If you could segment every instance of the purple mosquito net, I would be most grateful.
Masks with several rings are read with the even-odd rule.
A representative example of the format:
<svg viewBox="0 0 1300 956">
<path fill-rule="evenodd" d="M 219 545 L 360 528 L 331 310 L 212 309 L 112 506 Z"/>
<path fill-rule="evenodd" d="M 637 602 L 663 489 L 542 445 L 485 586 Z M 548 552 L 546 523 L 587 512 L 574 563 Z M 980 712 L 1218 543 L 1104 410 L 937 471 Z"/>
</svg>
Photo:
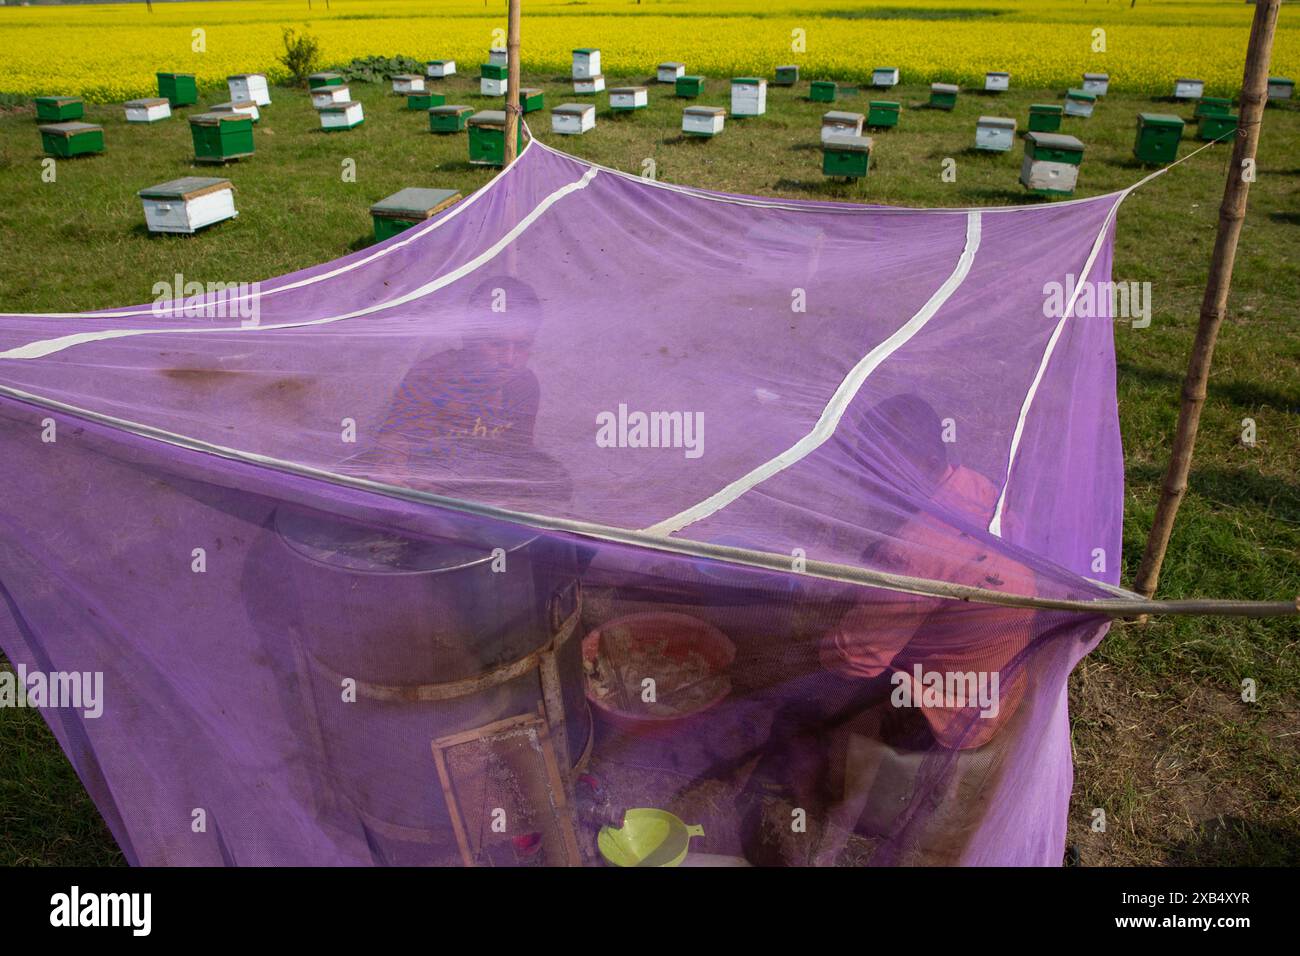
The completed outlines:
<svg viewBox="0 0 1300 956">
<path fill-rule="evenodd" d="M 1085 316 L 1080 289 L 1109 280 L 1116 196 L 1020 208 L 913 210 L 725 195 L 639 180 L 530 142 L 517 161 L 477 193 L 395 237 L 341 259 L 248 288 L 210 289 L 160 304 L 82 314 L 0 315 L 0 645 L 16 670 L 66 680 L 103 675 L 98 708 L 49 699 L 42 713 L 132 864 L 564 864 L 708 862 L 771 864 L 1060 864 L 1071 778 L 1066 676 L 1106 630 L 1102 614 L 998 604 L 998 594 L 1083 601 L 1111 596 L 1121 547 L 1122 471 L 1108 302 L 1100 295 Z M 662 826 L 632 809 L 668 811 L 696 831 Z M 1044 309 L 1051 282 L 1065 288 L 1061 309 Z"/>
</svg>

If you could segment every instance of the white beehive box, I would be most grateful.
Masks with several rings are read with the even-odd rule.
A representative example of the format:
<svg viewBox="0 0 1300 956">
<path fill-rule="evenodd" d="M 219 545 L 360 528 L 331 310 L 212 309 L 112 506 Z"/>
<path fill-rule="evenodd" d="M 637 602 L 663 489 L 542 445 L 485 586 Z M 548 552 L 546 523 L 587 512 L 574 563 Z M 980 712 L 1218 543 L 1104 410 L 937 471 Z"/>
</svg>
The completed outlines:
<svg viewBox="0 0 1300 956">
<path fill-rule="evenodd" d="M 395 94 L 407 94 L 425 91 L 425 77 L 415 74 L 400 74 L 392 76 L 392 89 Z"/>
<path fill-rule="evenodd" d="M 124 104 L 126 121 L 133 123 L 151 123 L 171 117 L 170 101 L 165 98 L 145 98 L 128 101 Z"/>
<path fill-rule="evenodd" d="M 685 134 L 697 136 L 711 137 L 723 131 L 725 120 L 725 112 L 721 107 L 699 106 L 691 106 L 684 109 L 683 114 L 682 130 Z"/>
<path fill-rule="evenodd" d="M 596 110 L 593 104 L 584 104 L 566 103 L 552 108 L 552 133 L 567 135 L 579 135 L 594 128 L 596 120 Z"/>
<path fill-rule="evenodd" d="M 603 75 L 598 74 L 593 76 L 574 79 L 574 91 L 576 94 L 587 95 L 598 93 L 605 89 L 605 81 Z"/>
<path fill-rule="evenodd" d="M 237 216 L 231 182 L 226 179 L 198 177 L 187 177 L 140 190 L 138 194 L 142 200 L 147 226 L 150 232 L 164 233 L 191 234 L 207 225 Z"/>
<path fill-rule="evenodd" d="M 327 86 L 314 88 L 310 92 L 313 106 L 319 110 L 337 103 L 351 102 L 350 92 L 347 86 Z"/>
<path fill-rule="evenodd" d="M 644 87 L 622 87 L 611 89 L 609 95 L 609 105 L 612 110 L 624 111 L 645 108 L 648 104 L 648 90 Z"/>
<path fill-rule="evenodd" d="M 350 129 L 361 124 L 364 120 L 363 105 L 359 102 L 349 102 L 333 103 L 320 109 L 319 113 L 322 128 L 328 130 Z"/>
<path fill-rule="evenodd" d="M 1099 96 L 1107 94 L 1109 79 L 1108 74 L 1102 73 L 1084 73 L 1083 76 L 1082 90 Z"/>
<path fill-rule="evenodd" d="M 1068 90 L 1063 105 L 1063 112 L 1065 116 L 1071 116 L 1083 118 L 1088 118 L 1093 115 L 1095 104 L 1095 95 L 1085 90 Z"/>
<path fill-rule="evenodd" d="M 865 121 L 865 114 L 841 111 L 830 111 L 822 115 L 821 139 L 824 143 L 829 136 L 842 135 L 858 136 L 862 134 Z"/>
<path fill-rule="evenodd" d="M 872 85 L 875 87 L 892 87 L 898 85 L 900 77 L 899 69 L 895 67 L 877 67 L 873 69 L 872 78 Z"/>
<path fill-rule="evenodd" d="M 260 112 L 257 105 L 251 100 L 233 100 L 229 102 L 217 104 L 209 108 L 208 112 L 223 113 L 228 113 L 247 116 L 255 123 L 260 120 Z"/>
<path fill-rule="evenodd" d="M 1003 71 L 990 71 L 986 73 L 984 87 L 985 91 L 996 92 L 1009 91 L 1010 73 Z"/>
<path fill-rule="evenodd" d="M 442 78 L 455 75 L 456 71 L 456 65 L 454 60 L 434 60 L 426 62 L 426 76 L 434 78 Z"/>
<path fill-rule="evenodd" d="M 975 145 L 976 149 L 990 151 L 1008 151 L 1012 149 L 1015 142 L 1016 122 L 1014 118 L 982 116 L 977 121 Z"/>
<path fill-rule="evenodd" d="M 661 83 L 675 83 L 678 77 L 685 75 L 685 64 L 678 62 L 665 62 L 659 64 L 657 70 L 657 80 Z"/>
<path fill-rule="evenodd" d="M 490 49 L 488 62 L 492 65 L 503 66 L 508 66 L 508 51 L 505 49 Z"/>
<path fill-rule="evenodd" d="M 1267 99 L 1272 100 L 1288 100 L 1292 98 L 1294 91 L 1294 80 L 1283 77 L 1269 77 L 1267 84 Z"/>
<path fill-rule="evenodd" d="M 270 105 L 271 99 L 269 92 L 269 86 L 265 75 L 257 73 L 231 75 L 227 79 L 229 94 L 232 101 L 239 101 L 250 100 L 260 107 Z"/>
<path fill-rule="evenodd" d="M 480 95 L 494 97 L 498 96 L 504 96 L 508 90 L 508 75 L 497 76 L 480 75 Z"/>
<path fill-rule="evenodd" d="M 1174 92 L 1174 98 L 1181 100 L 1198 100 L 1204 95 L 1204 82 L 1198 79 L 1186 78 L 1180 78 L 1175 81 Z"/>
<path fill-rule="evenodd" d="M 766 80 L 762 78 L 743 77 L 731 79 L 731 107 L 730 112 L 732 116 L 762 116 L 766 110 Z"/>
<path fill-rule="evenodd" d="M 600 50 L 595 48 L 577 48 L 572 51 L 572 76 L 574 80 L 593 78 L 601 75 L 601 65 Z"/>
</svg>

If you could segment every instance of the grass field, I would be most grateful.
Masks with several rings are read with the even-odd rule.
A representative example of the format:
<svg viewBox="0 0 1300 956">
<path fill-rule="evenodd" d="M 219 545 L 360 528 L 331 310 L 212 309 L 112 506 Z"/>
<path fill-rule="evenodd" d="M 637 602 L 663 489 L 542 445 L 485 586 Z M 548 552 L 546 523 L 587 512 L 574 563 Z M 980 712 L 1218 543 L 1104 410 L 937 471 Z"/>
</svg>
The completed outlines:
<svg viewBox="0 0 1300 956">
<path fill-rule="evenodd" d="M 369 203 L 410 184 L 477 189 L 491 174 L 467 163 L 465 138 L 430 136 L 424 118 L 382 87 L 353 85 L 368 114 L 365 126 L 346 134 L 322 135 L 305 93 L 278 88 L 257 132 L 257 155 L 225 170 L 236 185 L 240 216 L 194 239 L 148 236 L 135 190 L 191 172 L 189 131 L 182 118 L 151 127 L 127 127 L 117 107 L 91 107 L 87 119 L 104 123 L 109 151 L 101 157 L 59 163 L 57 184 L 41 182 L 39 140 L 30 110 L 0 113 L 0 247 L 0 310 L 83 310 L 150 300 L 153 281 L 180 272 L 193 279 L 265 278 L 339 256 L 370 241 Z M 1077 781 L 1070 829 L 1086 863 L 1300 863 L 1300 630 L 1294 622 L 1183 619 L 1117 627 L 1072 679 Z M 1300 568 L 1300 110 L 1268 110 L 1228 317 L 1221 339 L 1191 484 L 1162 578 L 1162 595 L 1282 598 L 1296 594 Z M 867 181 L 854 187 L 822 179 L 816 143 L 822 104 L 808 102 L 805 83 L 796 90 L 770 88 L 766 118 L 733 123 L 713 142 L 684 141 L 678 132 L 681 102 L 654 85 L 648 111 L 614 118 L 600 96 L 598 129 L 580 138 L 552 138 L 547 120 L 534 123 L 540 138 L 605 165 L 636 172 L 652 157 L 660 179 L 737 192 L 933 206 L 1005 204 L 1028 201 L 1017 183 L 1020 154 L 976 155 L 971 148 L 976 116 L 989 113 L 1025 118 L 1029 103 L 1057 100 L 1054 91 L 1020 89 L 996 98 L 963 93 L 953 114 L 914 108 L 926 98 L 923 85 L 907 85 L 894 92 L 907 108 L 900 129 L 877 136 L 876 163 Z M 1134 569 L 1153 510 L 1213 239 L 1227 150 L 1216 146 L 1134 193 L 1120 212 L 1115 279 L 1153 283 L 1152 327 L 1116 326 L 1120 406 L 1127 466 L 1126 583 Z M 114 863 L 121 858 L 39 715 L 21 710 L 0 714 L 0 863 Z M 1139 110 L 1190 110 L 1119 92 L 1104 99 L 1092 120 L 1066 122 L 1087 144 L 1079 196 L 1124 188 L 1146 172 L 1131 159 L 1134 118 Z M 545 88 L 549 106 L 574 98 L 563 78 L 543 71 L 525 80 Z M 448 80 L 449 101 L 488 106 L 470 79 Z M 715 78 L 700 103 L 726 105 L 726 84 Z M 1260 686 L 1258 704 L 1242 704 L 1238 687 L 1249 676 Z M 1258 422 L 1258 444 L 1248 448 L 1238 439 L 1246 416 Z M 866 96 L 853 90 L 835 108 L 864 111 Z M 1093 807 L 1106 809 L 1108 832 L 1089 832 Z M 356 160 L 357 183 L 340 181 L 345 158 Z M 943 159 L 957 160 L 956 182 L 941 181 Z M 608 84 L 647 81 L 644 73 L 615 77 Z"/>
</svg>

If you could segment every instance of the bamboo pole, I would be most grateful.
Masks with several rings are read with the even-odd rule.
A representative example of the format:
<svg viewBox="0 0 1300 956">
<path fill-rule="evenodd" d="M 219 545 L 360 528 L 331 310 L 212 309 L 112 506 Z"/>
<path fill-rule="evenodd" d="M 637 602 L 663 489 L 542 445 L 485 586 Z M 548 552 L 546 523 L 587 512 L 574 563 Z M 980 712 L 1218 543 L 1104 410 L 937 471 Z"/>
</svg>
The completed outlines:
<svg viewBox="0 0 1300 956">
<path fill-rule="evenodd" d="M 1222 200 L 1216 238 L 1196 334 L 1183 387 L 1182 400 L 1171 453 L 1155 515 L 1133 589 L 1147 599 L 1154 595 L 1179 506 L 1187 491 L 1190 468 L 1217 335 L 1225 314 L 1237 246 L 1244 219 L 1267 92 L 1268 71 L 1280 0 L 1257 0 L 1245 61 L 1238 129 Z"/>
<path fill-rule="evenodd" d="M 507 84 L 504 165 L 508 167 L 517 157 L 517 141 L 521 119 L 520 98 L 520 0 L 508 0 L 508 19 L 507 36 L 508 70 Z"/>
</svg>

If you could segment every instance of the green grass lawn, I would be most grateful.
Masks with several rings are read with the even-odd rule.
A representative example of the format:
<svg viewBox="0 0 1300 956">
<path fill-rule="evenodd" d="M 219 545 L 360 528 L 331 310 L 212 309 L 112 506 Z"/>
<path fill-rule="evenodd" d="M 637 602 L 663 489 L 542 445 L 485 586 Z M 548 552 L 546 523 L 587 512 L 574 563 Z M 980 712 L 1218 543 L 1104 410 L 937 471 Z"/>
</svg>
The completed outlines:
<svg viewBox="0 0 1300 956">
<path fill-rule="evenodd" d="M 86 119 L 104 124 L 108 151 L 100 157 L 58 162 L 56 183 L 42 183 L 40 142 L 31 110 L 0 111 L 0 310 L 69 311 L 148 302 L 154 282 L 178 272 L 202 282 L 263 279 L 338 257 L 371 242 L 369 204 L 408 185 L 479 189 L 493 172 L 468 164 L 465 135 L 431 136 L 425 116 L 382 87 L 352 84 L 368 118 L 356 131 L 324 135 L 304 90 L 276 89 L 256 133 L 256 156 L 218 172 L 234 181 L 240 216 L 195 237 L 152 237 L 145 230 L 137 189 L 184 175 L 213 175 L 209 167 L 193 167 L 189 128 L 182 115 L 154 126 L 128 126 L 119 107 L 89 107 Z M 1178 619 L 1119 625 L 1076 673 L 1071 687 L 1077 776 L 1070 831 L 1086 863 L 1300 863 L 1300 626 L 1291 620 Z M 1300 587 L 1300 109 L 1272 108 L 1266 115 L 1250 211 L 1242 236 L 1228 318 L 1221 335 L 1192 478 L 1161 580 L 1161 595 L 1286 599 Z M 901 128 L 876 135 L 871 176 L 856 184 L 826 181 L 820 173 L 819 122 L 826 108 L 866 112 L 867 94 L 849 90 L 832 107 L 806 100 L 807 86 L 769 89 L 766 117 L 732 121 L 714 141 L 686 140 L 679 132 L 683 104 L 728 105 L 726 81 L 711 78 L 701 99 L 685 102 L 651 81 L 651 107 L 632 115 L 612 116 L 598 95 L 598 127 L 583 137 L 552 137 L 548 107 L 576 99 L 564 77 L 528 77 L 528 85 L 545 87 L 548 110 L 529 117 L 540 139 L 597 162 L 639 174 L 652 158 L 658 179 L 742 193 L 925 206 L 993 205 L 1031 201 L 1017 183 L 1021 151 L 985 156 L 972 150 L 976 117 L 983 114 L 1015 116 L 1023 128 L 1030 103 L 1059 102 L 1059 92 L 962 93 L 953 113 L 922 109 L 927 89 L 901 86 L 884 97 L 904 103 Z M 1132 195 L 1120 213 L 1114 279 L 1153 283 L 1153 323 L 1145 330 L 1116 325 L 1120 408 L 1127 465 L 1125 583 L 1135 569 L 1156 501 L 1209 259 L 1229 149 L 1211 148 Z M 0 864 L 121 863 L 121 856 L 40 717 L 30 710 L 0 711 Z M 1064 129 L 1087 144 L 1077 195 L 1094 195 L 1125 187 L 1148 172 L 1131 158 L 1138 111 L 1191 113 L 1189 107 L 1116 94 L 1103 98 L 1091 120 L 1066 120 Z M 500 102 L 479 97 L 475 78 L 444 80 L 449 101 L 494 109 Z M 1239 441 L 1244 417 L 1258 424 L 1253 448 Z M 1241 703 L 1242 679 L 1256 680 L 1258 703 Z M 1107 832 L 1091 831 L 1092 809 L 1106 810 Z M 941 179 L 945 158 L 956 160 L 956 182 Z M 340 177 L 345 159 L 356 161 L 356 183 Z M 610 78 L 607 84 L 646 83 L 646 77 Z"/>
</svg>

